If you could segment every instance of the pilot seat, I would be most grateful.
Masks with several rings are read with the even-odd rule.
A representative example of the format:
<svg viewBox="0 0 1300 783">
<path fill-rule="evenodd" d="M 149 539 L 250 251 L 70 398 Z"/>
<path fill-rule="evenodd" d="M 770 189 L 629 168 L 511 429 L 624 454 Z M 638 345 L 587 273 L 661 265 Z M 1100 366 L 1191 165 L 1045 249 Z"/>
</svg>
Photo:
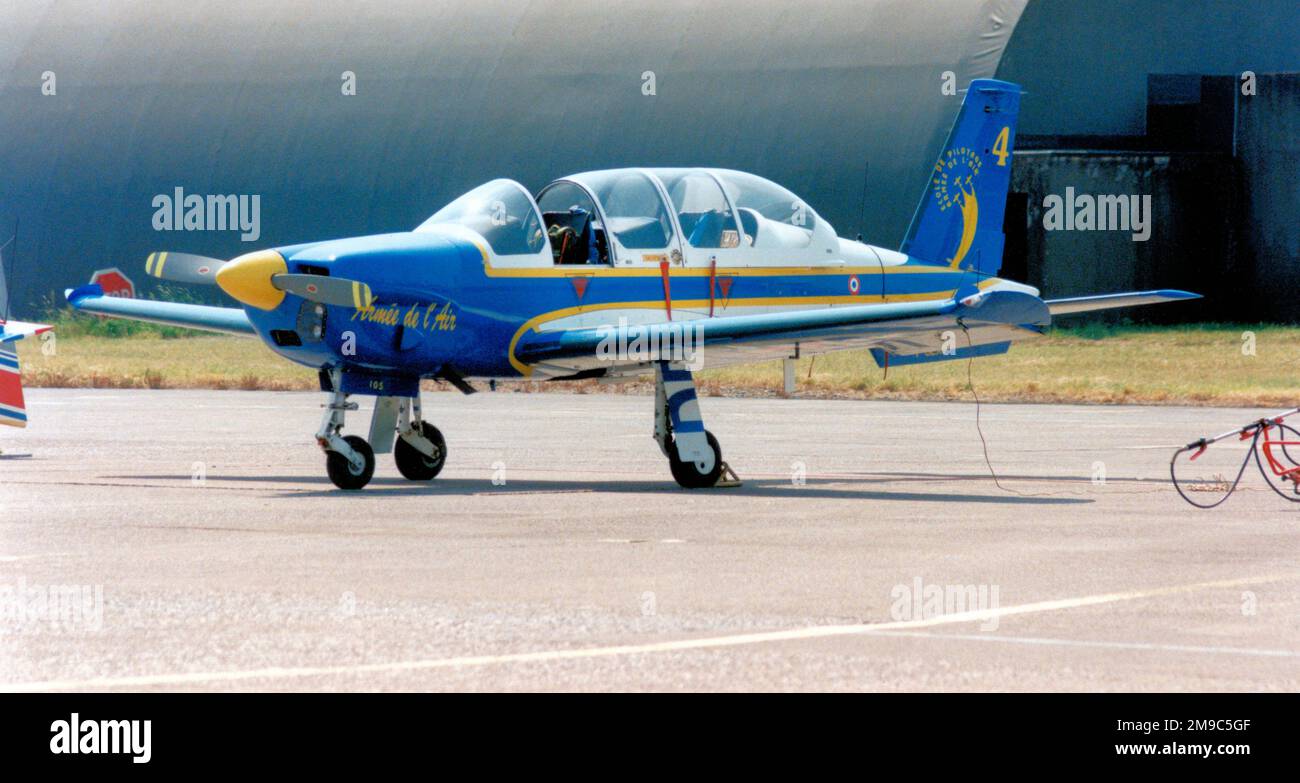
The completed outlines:
<svg viewBox="0 0 1300 783">
<path fill-rule="evenodd" d="M 594 229 L 591 213 L 579 207 L 574 207 L 566 212 L 544 212 L 543 216 L 555 264 L 592 264 L 601 263 L 601 253 L 596 236 L 598 230 Z"/>
</svg>

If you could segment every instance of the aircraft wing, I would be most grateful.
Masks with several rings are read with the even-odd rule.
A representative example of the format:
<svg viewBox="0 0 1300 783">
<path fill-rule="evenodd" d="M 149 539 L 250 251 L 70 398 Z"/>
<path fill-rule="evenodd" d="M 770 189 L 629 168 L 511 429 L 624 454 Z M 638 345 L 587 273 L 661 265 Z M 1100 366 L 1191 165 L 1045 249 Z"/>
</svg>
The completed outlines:
<svg viewBox="0 0 1300 783">
<path fill-rule="evenodd" d="M 900 364 L 953 359 L 1004 352 L 1013 341 L 1040 336 L 1052 319 L 1046 304 L 1035 296 L 1017 291 L 990 291 L 958 301 L 954 299 L 839 307 L 825 309 L 620 326 L 532 332 L 521 337 L 514 353 L 518 360 L 548 376 L 636 373 L 658 358 L 671 358 L 672 343 L 695 346 L 705 367 L 859 348 L 872 348 L 878 362 Z M 638 353 L 638 343 L 651 353 Z"/>
<path fill-rule="evenodd" d="M 243 308 L 230 308 L 106 296 L 99 285 L 91 284 L 65 291 L 65 296 L 73 308 L 85 312 L 188 328 L 247 336 L 254 336 L 255 332 Z"/>
<path fill-rule="evenodd" d="M 0 321 L 0 344 L 16 341 L 32 335 L 43 333 L 53 328 L 49 325 L 16 321 Z"/>
<path fill-rule="evenodd" d="M 1065 315 L 1091 311 L 1193 299 L 1200 298 L 1200 295 L 1178 290 L 1157 290 L 1155 291 L 1131 292 L 1050 300 L 1046 302 L 1052 315 Z"/>
</svg>

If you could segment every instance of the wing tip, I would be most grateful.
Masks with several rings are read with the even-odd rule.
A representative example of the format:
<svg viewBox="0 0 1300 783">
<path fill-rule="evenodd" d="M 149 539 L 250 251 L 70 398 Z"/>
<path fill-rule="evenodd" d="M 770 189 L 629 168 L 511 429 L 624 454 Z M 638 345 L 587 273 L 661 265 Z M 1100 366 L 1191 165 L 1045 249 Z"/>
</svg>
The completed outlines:
<svg viewBox="0 0 1300 783">
<path fill-rule="evenodd" d="M 64 294 L 66 299 L 73 307 L 77 307 L 79 302 L 85 298 L 103 296 L 104 292 L 102 286 L 96 283 L 91 283 L 74 288 L 65 289 Z"/>
</svg>

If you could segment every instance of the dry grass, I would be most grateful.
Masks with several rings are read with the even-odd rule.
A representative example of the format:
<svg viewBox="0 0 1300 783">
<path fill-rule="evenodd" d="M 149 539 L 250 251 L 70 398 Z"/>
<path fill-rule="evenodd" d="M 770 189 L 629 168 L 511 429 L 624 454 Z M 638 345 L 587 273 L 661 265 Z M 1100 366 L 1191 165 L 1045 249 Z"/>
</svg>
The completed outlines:
<svg viewBox="0 0 1300 783">
<path fill-rule="evenodd" d="M 318 388 L 315 372 L 281 359 L 256 340 L 219 336 L 208 336 L 167 339 L 150 333 L 123 338 L 81 335 L 57 337 L 55 355 L 44 355 L 40 341 L 29 340 L 18 343 L 25 385 L 29 387 L 147 388 L 151 389 L 186 388 L 295 390 Z"/>
<path fill-rule="evenodd" d="M 982 399 L 993 401 L 1232 405 L 1262 407 L 1295 405 L 1300 397 L 1300 327 L 1221 327 L 1164 329 L 1096 327 L 1055 332 L 1047 338 L 1014 347 L 1009 355 L 975 360 L 973 378 Z M 39 340 L 19 343 L 26 384 L 31 387 L 180 388 L 311 390 L 318 384 L 314 372 L 280 359 L 256 340 L 216 336 L 173 338 L 147 333 L 123 338 L 75 333 L 58 338 L 55 356 L 43 355 Z M 887 376 L 865 352 L 854 351 L 799 360 L 797 397 L 816 397 L 943 400 L 969 398 L 966 360 L 890 369 Z M 779 395 L 781 388 L 780 362 L 708 370 L 700 376 L 703 393 L 732 396 Z M 587 381 L 553 385 L 535 383 L 502 385 L 502 390 L 588 392 L 607 389 L 647 390 L 648 381 L 610 387 Z M 1243 354 L 1243 330 L 1255 332 L 1255 355 Z"/>
<path fill-rule="evenodd" d="M 1119 403 L 1264 406 L 1295 405 L 1300 398 L 1300 328 L 1255 326 L 1164 329 L 1098 329 L 1053 332 L 1052 336 L 1014 346 L 1008 355 L 977 359 L 970 367 L 976 390 L 987 401 Z M 865 352 L 847 352 L 799 360 L 798 395 L 932 400 L 969 399 L 966 360 L 890 369 L 887 376 Z M 782 386 L 780 362 L 720 369 L 704 376 L 724 388 L 754 389 L 776 395 Z M 1243 333 L 1247 328 L 1255 334 L 1255 355 L 1243 353 Z"/>
</svg>

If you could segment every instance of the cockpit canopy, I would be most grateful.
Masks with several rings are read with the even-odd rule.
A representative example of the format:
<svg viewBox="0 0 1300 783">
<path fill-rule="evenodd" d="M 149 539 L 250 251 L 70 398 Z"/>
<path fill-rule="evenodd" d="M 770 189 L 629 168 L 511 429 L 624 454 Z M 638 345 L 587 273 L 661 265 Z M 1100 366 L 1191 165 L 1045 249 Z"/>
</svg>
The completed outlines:
<svg viewBox="0 0 1300 783">
<path fill-rule="evenodd" d="M 530 195 L 520 184 L 508 179 L 497 179 L 475 188 L 451 202 L 421 224 L 415 231 L 422 232 L 451 229 L 453 233 L 463 233 L 455 229 L 467 229 L 490 246 L 494 254 L 501 256 L 538 254 L 546 246 L 546 240 L 535 205 Z"/>
<path fill-rule="evenodd" d="M 781 186 L 757 176 L 733 170 L 693 168 L 630 168 L 586 172 L 558 179 L 540 190 L 535 201 L 519 183 L 504 179 L 495 180 L 466 193 L 429 218 L 416 230 L 474 234 L 500 257 L 548 256 L 556 264 L 628 264 L 670 256 L 691 260 L 705 254 L 714 259 L 718 251 L 733 251 L 758 258 L 778 253 L 786 260 L 816 251 L 822 259 L 837 241 L 833 229 L 799 198 Z"/>
</svg>

